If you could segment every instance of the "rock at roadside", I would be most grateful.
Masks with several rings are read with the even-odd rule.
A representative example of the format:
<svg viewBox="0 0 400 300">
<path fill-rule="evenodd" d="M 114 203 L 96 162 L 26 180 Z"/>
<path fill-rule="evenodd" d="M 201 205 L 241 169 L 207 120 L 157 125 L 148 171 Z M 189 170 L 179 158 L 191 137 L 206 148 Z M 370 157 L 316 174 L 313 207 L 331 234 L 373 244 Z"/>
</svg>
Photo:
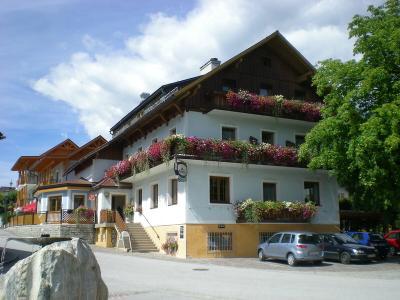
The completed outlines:
<svg viewBox="0 0 400 300">
<path fill-rule="evenodd" d="M 101 277 L 100 268 L 95 257 L 88 244 L 80 239 L 75 238 L 70 241 L 54 243 L 43 248 L 32 255 L 16 263 L 5 275 L 3 289 L 1 292 L 0 299 L 100 299 L 108 299 L 108 289 Z"/>
</svg>

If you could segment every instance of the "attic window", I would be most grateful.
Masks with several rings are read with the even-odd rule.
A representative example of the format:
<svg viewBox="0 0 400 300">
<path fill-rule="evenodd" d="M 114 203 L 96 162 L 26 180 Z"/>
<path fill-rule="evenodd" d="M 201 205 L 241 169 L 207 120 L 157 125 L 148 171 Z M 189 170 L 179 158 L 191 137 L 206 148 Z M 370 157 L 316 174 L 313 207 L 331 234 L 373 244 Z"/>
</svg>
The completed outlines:
<svg viewBox="0 0 400 300">
<path fill-rule="evenodd" d="M 222 84 L 222 90 L 223 92 L 234 91 L 236 90 L 236 81 L 231 79 L 223 79 Z"/>
<path fill-rule="evenodd" d="M 306 98 L 306 94 L 304 90 L 295 90 L 294 94 L 294 98 L 297 100 L 304 100 Z"/>
<path fill-rule="evenodd" d="M 271 96 L 272 94 L 272 86 L 267 84 L 261 84 L 259 90 L 259 95 L 262 96 Z"/>
<path fill-rule="evenodd" d="M 272 66 L 271 59 L 270 57 L 264 57 L 263 60 L 263 65 L 269 68 Z"/>
</svg>

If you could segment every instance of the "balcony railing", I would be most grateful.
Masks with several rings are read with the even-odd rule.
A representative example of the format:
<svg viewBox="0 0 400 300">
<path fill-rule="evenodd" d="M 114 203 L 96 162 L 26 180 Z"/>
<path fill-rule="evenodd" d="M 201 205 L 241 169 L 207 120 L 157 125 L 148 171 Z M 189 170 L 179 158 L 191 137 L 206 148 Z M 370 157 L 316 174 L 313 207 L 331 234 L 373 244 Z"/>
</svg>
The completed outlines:
<svg viewBox="0 0 400 300">
<path fill-rule="evenodd" d="M 238 93 L 230 92 L 226 93 L 222 92 L 214 92 L 208 99 L 208 103 L 206 107 L 206 112 L 216 109 L 263 115 L 292 119 L 316 122 L 321 119 L 321 115 L 320 111 L 322 106 L 320 103 L 285 99 L 281 96 L 260 96 L 244 91 Z"/>
<path fill-rule="evenodd" d="M 15 216 L 10 218 L 9 225 L 12 226 L 28 225 L 47 224 L 95 224 L 95 211 L 90 209 L 84 210 L 74 209 L 76 210 L 68 209 L 64 209 L 59 211 L 43 211 L 35 213 L 26 213 Z"/>
</svg>

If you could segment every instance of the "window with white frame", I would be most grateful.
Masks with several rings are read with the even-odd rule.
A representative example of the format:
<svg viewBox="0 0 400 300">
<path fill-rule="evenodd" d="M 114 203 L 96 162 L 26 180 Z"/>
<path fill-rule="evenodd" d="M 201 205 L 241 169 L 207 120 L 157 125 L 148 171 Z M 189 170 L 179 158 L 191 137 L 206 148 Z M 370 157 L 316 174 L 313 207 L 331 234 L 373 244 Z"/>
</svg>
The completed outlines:
<svg viewBox="0 0 400 300">
<path fill-rule="evenodd" d="M 80 206 L 84 206 L 85 198 L 85 196 L 83 195 L 74 195 L 74 209 L 76 209 Z"/>
<path fill-rule="evenodd" d="M 295 137 L 295 143 L 296 147 L 301 147 L 299 146 L 305 142 L 305 135 L 303 134 L 296 134 Z"/>
<path fill-rule="evenodd" d="M 274 141 L 275 133 L 271 131 L 267 131 L 263 130 L 262 133 L 262 143 L 267 143 L 273 145 L 274 143 Z"/>
<path fill-rule="evenodd" d="M 306 181 L 308 182 L 304 182 L 304 196 L 305 202 L 312 202 L 316 205 L 320 205 L 320 201 L 319 184 L 320 183 L 316 182 Z"/>
<path fill-rule="evenodd" d="M 229 177 L 217 176 L 210 176 L 209 182 L 210 186 L 210 203 L 221 204 L 229 204 L 230 202 L 230 179 Z"/>
<path fill-rule="evenodd" d="M 268 182 L 263 182 L 263 200 L 266 201 L 275 201 L 277 200 L 276 191 L 276 183 Z"/>
<path fill-rule="evenodd" d="M 49 204 L 49 211 L 60 211 L 62 206 L 62 196 L 52 196 L 48 198 Z"/>
<path fill-rule="evenodd" d="M 151 191 L 151 208 L 158 208 L 158 184 L 154 184 L 153 186 L 152 184 Z"/>
<path fill-rule="evenodd" d="M 170 180 L 169 195 L 169 205 L 176 205 L 178 202 L 178 180 L 177 178 L 173 178 Z"/>
<path fill-rule="evenodd" d="M 236 140 L 237 131 L 235 127 L 222 126 L 222 140 Z"/>
<path fill-rule="evenodd" d="M 143 191 L 141 188 L 137 190 L 137 199 L 138 203 L 137 206 L 138 204 L 138 209 L 141 209 L 142 208 L 143 196 Z"/>
</svg>

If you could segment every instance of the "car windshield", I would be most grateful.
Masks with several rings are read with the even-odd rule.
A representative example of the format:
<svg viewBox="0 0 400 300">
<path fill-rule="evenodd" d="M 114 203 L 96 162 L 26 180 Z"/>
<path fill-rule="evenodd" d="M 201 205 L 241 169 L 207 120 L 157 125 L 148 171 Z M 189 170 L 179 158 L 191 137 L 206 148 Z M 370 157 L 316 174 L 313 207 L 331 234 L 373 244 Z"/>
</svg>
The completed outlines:
<svg viewBox="0 0 400 300">
<path fill-rule="evenodd" d="M 316 234 L 300 234 L 298 238 L 298 243 L 303 244 L 318 244 L 320 243 L 320 239 L 318 235 Z"/>
<path fill-rule="evenodd" d="M 336 234 L 333 236 L 336 241 L 340 244 L 349 243 L 357 244 L 360 242 L 357 242 L 357 241 L 346 234 Z"/>
<path fill-rule="evenodd" d="M 370 239 L 373 240 L 382 240 L 384 239 L 382 235 L 378 234 L 370 234 Z"/>
</svg>

